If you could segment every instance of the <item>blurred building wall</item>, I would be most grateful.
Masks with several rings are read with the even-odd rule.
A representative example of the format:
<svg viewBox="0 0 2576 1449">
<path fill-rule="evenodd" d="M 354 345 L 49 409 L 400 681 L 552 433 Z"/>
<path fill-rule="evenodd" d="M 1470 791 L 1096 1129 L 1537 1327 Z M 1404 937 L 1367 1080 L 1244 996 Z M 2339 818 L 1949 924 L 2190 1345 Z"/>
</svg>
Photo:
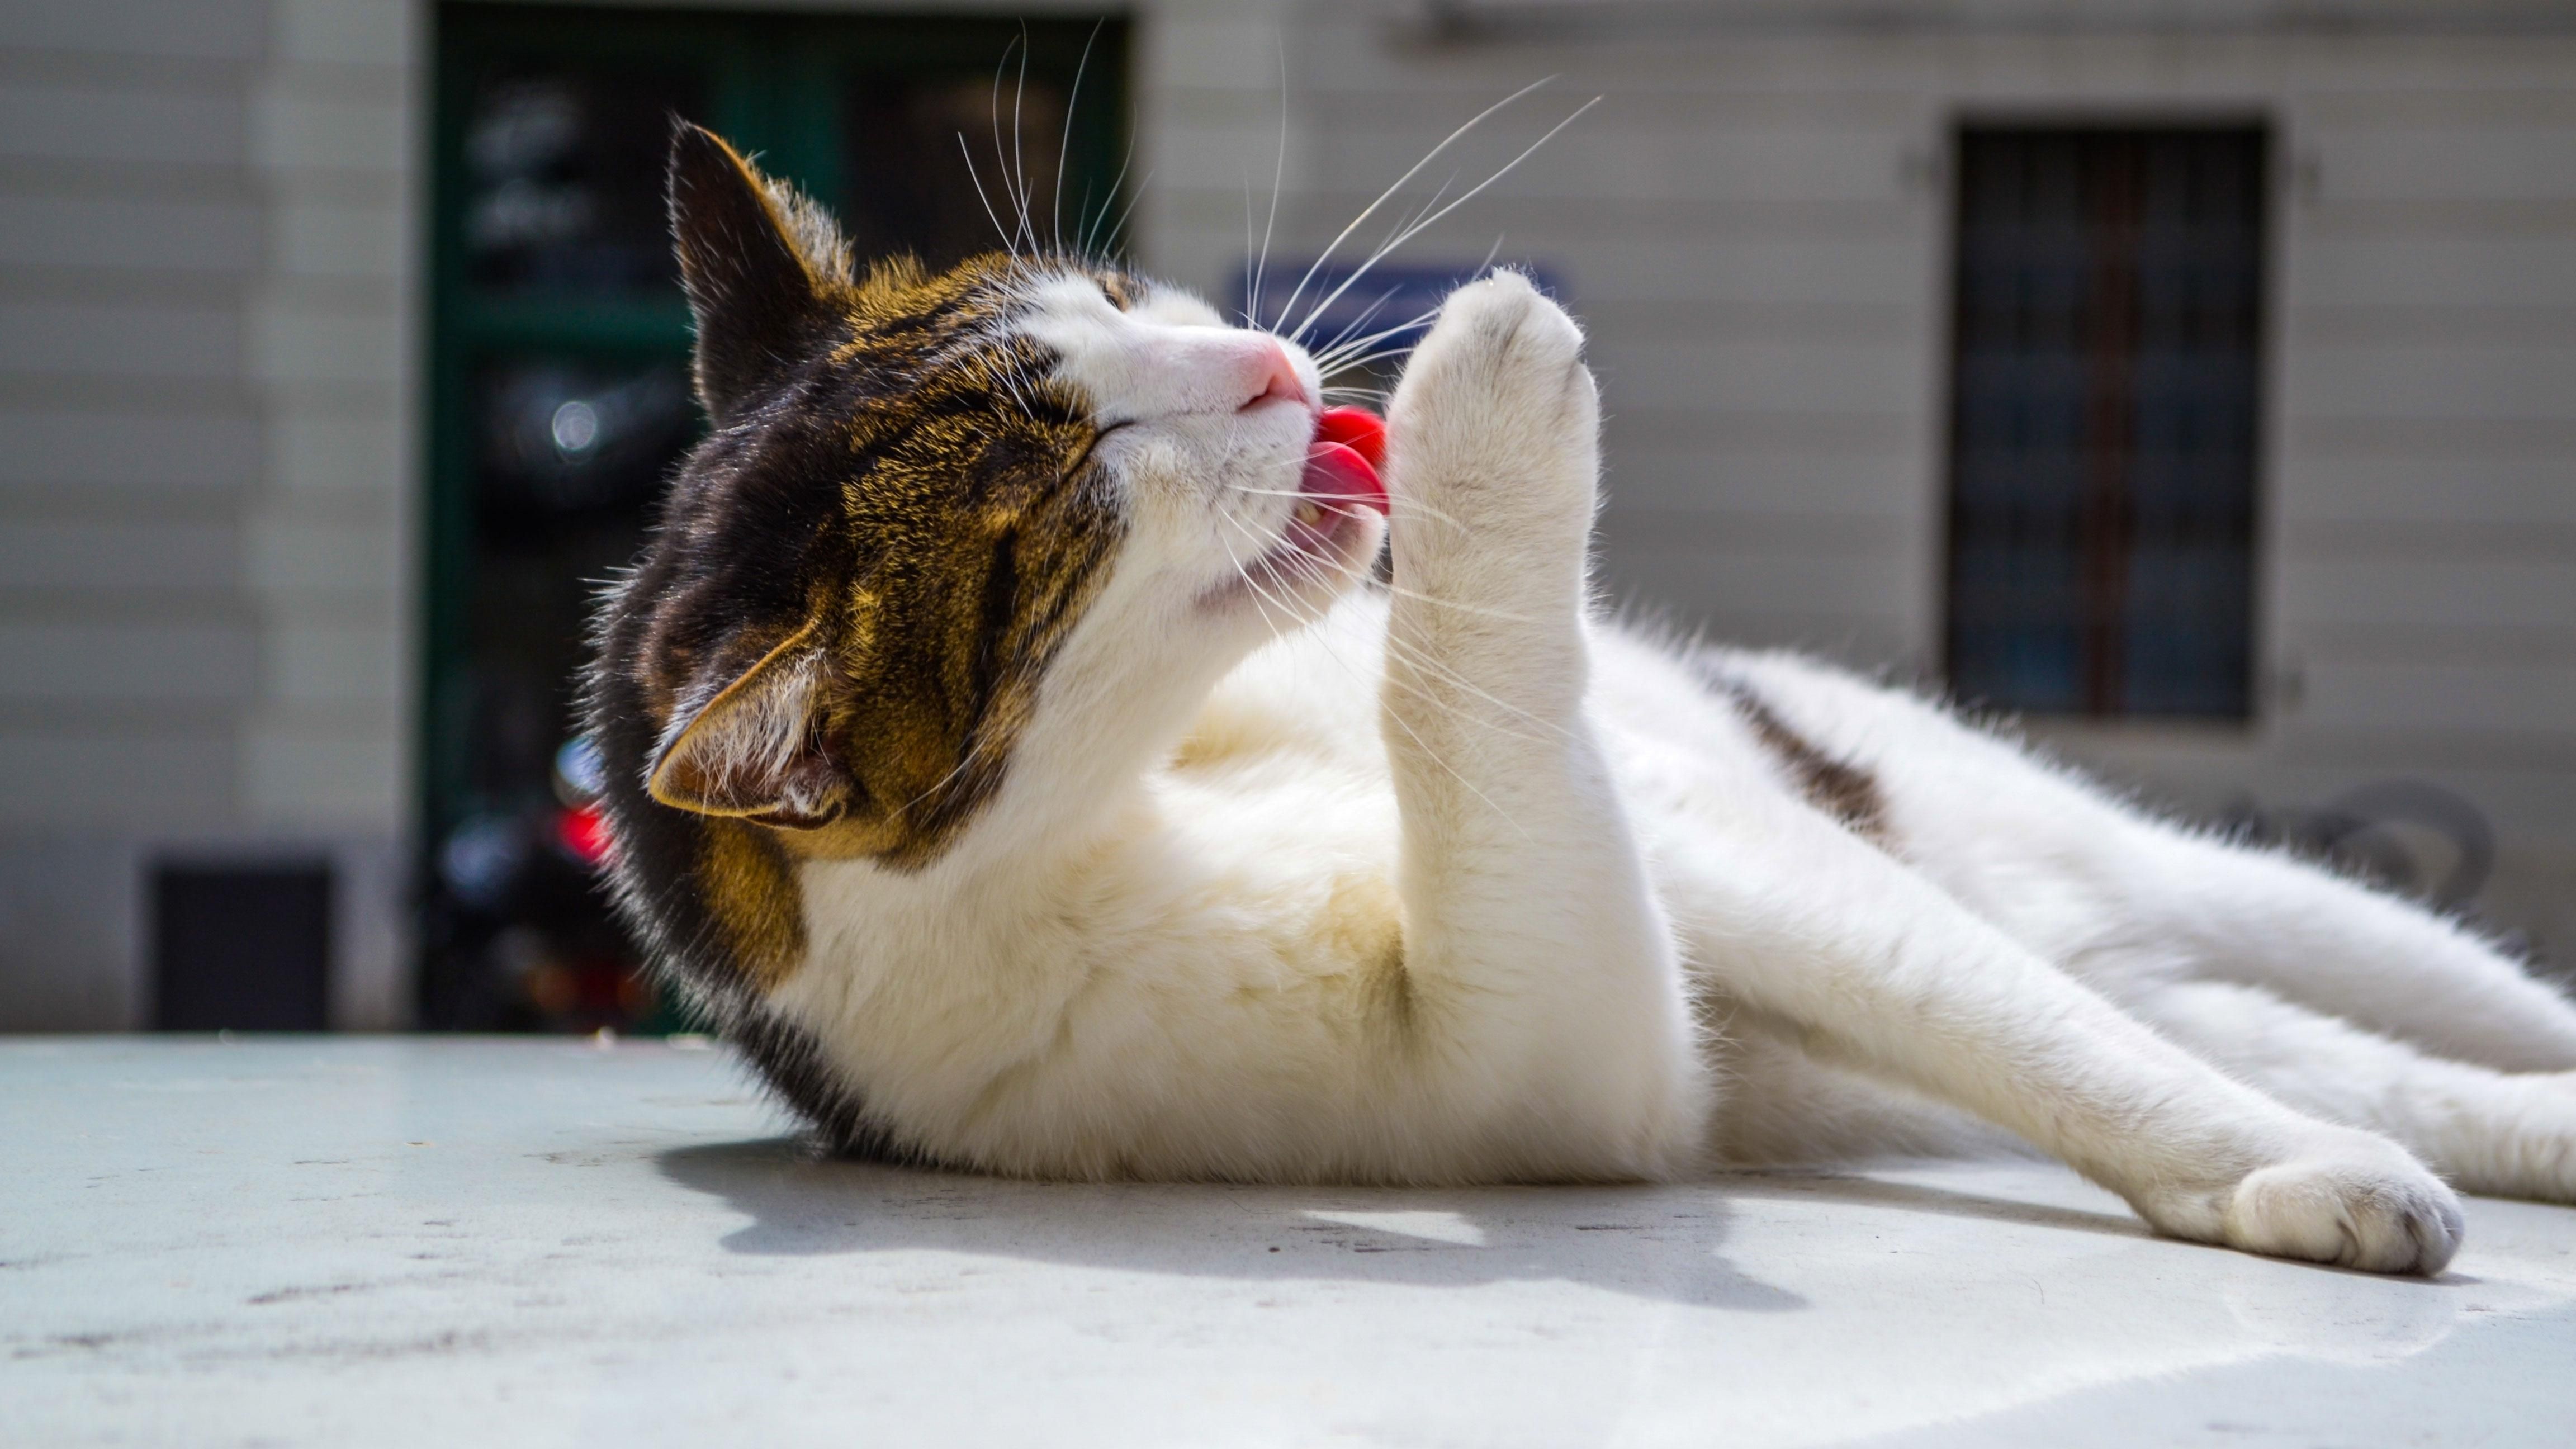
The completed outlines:
<svg viewBox="0 0 2576 1449">
<path fill-rule="evenodd" d="M 1246 188 L 1265 196 L 1287 104 L 1279 255 L 1303 258 L 1460 119 L 1539 75 L 1564 76 L 1473 154 L 1499 162 L 1582 96 L 1607 101 L 1415 252 L 1472 263 L 1493 239 L 1558 271 L 1591 329 L 1610 414 L 1604 574 L 1621 595 L 1728 638 L 1802 645 L 1919 674 L 1938 652 L 1950 129 L 1963 117 L 2269 119 L 2279 161 L 2262 567 L 2263 703 L 2251 728 L 2050 727 L 2062 749 L 2187 806 L 2313 800 L 2365 779 L 2427 777 L 2476 799 L 2505 837 L 2491 913 L 2576 951 L 2576 96 L 2576 19 L 2562 6 L 2395 1 L 2322 8 L 1917 4 L 1902 22 L 1829 3 L 1398 4 L 1388 0 L 1174 0 L 1137 6 L 1141 261 L 1184 282 L 1221 289 L 1246 257 Z M 14 0 L 0 7 L 0 1028 L 132 1026 L 148 1019 L 143 872 L 160 857 L 323 851 L 340 866 L 336 1017 L 346 1026 L 396 1025 L 406 1013 L 403 883 L 416 689 L 417 358 L 427 7 L 412 0 Z"/>
<path fill-rule="evenodd" d="M 154 861 L 324 855 L 338 868 L 333 1014 L 343 1026 L 391 1026 L 407 1013 L 400 903 L 412 679 L 413 342 L 419 7 L 356 0 L 15 0 L 0 7 L 0 1029 L 137 1025 L 149 1018 L 145 881 Z"/>
</svg>

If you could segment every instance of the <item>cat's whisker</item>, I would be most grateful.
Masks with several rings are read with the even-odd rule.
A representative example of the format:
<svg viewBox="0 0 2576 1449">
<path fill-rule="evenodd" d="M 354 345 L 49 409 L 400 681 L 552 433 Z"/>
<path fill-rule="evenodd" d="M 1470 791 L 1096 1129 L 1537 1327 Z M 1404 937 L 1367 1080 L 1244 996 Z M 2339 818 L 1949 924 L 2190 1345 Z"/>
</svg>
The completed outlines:
<svg viewBox="0 0 2576 1449">
<path fill-rule="evenodd" d="M 1573 738 L 1573 732 L 1553 722 L 1542 719 L 1524 708 L 1510 704 L 1480 687 L 1427 652 L 1396 637 L 1391 630 L 1385 644 L 1409 666 L 1427 673 L 1434 679 L 1470 693 L 1496 707 L 1562 737 Z M 1475 718 L 1461 710 L 1461 718 Z"/>
<path fill-rule="evenodd" d="M 1396 711 L 1381 712 L 1410 738 L 1421 752 L 1478 798 L 1526 841 L 1534 839 L 1520 823 L 1429 743 Z M 1379 671 L 1379 684 L 1409 693 L 1430 706 L 1448 711 L 1454 718 L 1490 725 L 1494 722 L 1481 721 L 1385 670 Z M 1240 555 L 1218 535 L 1219 541 L 1234 564 L 1236 574 L 1254 593 L 1255 603 L 1275 635 L 1284 635 L 1262 600 L 1272 598 L 1241 561 Z M 1315 641 L 1321 652 L 1356 683 L 1367 684 L 1361 673 L 1320 637 Z M 1257 539 L 1248 526 L 1223 509 L 1217 515 Z M 1298 613 L 1282 603 L 1281 608 L 1296 622 Z"/>
<path fill-rule="evenodd" d="M 1508 713 L 1564 738 L 1574 738 L 1572 732 L 1497 697 L 1390 631 L 1382 643 L 1392 656 L 1435 681 L 1465 691 Z M 1453 718 L 1526 742 L 1538 742 L 1536 737 L 1497 720 L 1483 718 L 1417 684 L 1390 677 L 1389 682 L 1450 713 Z M 1312 582 L 1328 582 L 1328 575 L 1319 560 L 1299 556 L 1288 561 L 1290 567 Z M 1478 613 L 1474 608 L 1411 591 L 1397 591 L 1418 601 L 1450 605 Z"/>
<path fill-rule="evenodd" d="M 1037 249 L 1031 213 L 1031 190 L 1022 153 L 1024 134 L 1022 115 L 1030 48 L 1026 22 L 1022 21 L 1020 38 L 1020 67 L 1015 85 L 1012 118 L 1012 163 L 1016 174 L 1021 226 L 1033 254 Z"/>
<path fill-rule="evenodd" d="M 1251 592 L 1256 607 L 1262 615 L 1265 624 L 1274 636 L 1283 636 L 1288 632 L 1271 613 L 1269 603 L 1276 602 L 1293 623 L 1298 623 L 1296 612 L 1283 601 L 1276 600 L 1260 582 L 1221 533 L 1215 536 L 1227 554 L 1237 577 Z M 1217 517 L 1251 536 L 1251 530 L 1228 512 L 1220 510 Z"/>
<path fill-rule="evenodd" d="M 1243 182 L 1245 237 L 1246 253 L 1251 254 L 1253 247 L 1253 199 L 1248 176 Z M 1237 314 L 1246 329 L 1260 330 L 1255 315 L 1258 292 L 1248 289 Z"/>
<path fill-rule="evenodd" d="M 1340 344 L 1316 360 L 1319 370 L 1330 376 L 1343 374 L 1370 363 L 1409 354 L 1418 341 L 1406 341 L 1391 347 L 1379 347 L 1390 339 L 1419 331 L 1441 314 L 1442 306 L 1436 305 L 1412 318 Z M 1391 388 L 1380 391 L 1391 395 Z"/>
<path fill-rule="evenodd" d="M 1343 358 L 1363 352 L 1386 340 L 1423 326 L 1437 317 L 1445 304 L 1445 298 L 1440 302 L 1402 323 L 1394 325 L 1363 337 L 1346 341 L 1338 339 L 1317 356 L 1319 368 L 1323 366 L 1322 358 L 1333 358 L 1332 371 L 1348 370 L 1349 365 Z M 1490 250 L 1478 271 L 1489 265 L 1499 245 L 1499 240 L 1495 250 Z"/>
<path fill-rule="evenodd" d="M 1482 182 L 1415 224 L 1380 249 L 1310 310 L 1306 319 L 1310 322 L 1389 253 L 1452 213 L 1510 173 L 1529 157 L 1603 100 L 1597 96 L 1579 107 Z"/>
<path fill-rule="evenodd" d="M 1442 598 L 1398 585 L 1391 580 L 1379 581 L 1378 586 L 1393 596 L 1407 599 L 1424 604 L 1495 619 L 1499 621 L 1517 624 L 1529 624 L 1533 622 L 1528 616 L 1486 606 Z"/>
<path fill-rule="evenodd" d="M 1336 372 L 1349 371 L 1383 361 L 1409 355 L 1414 349 L 1412 343 L 1381 350 L 1337 362 Z"/>
<path fill-rule="evenodd" d="M 1340 336 L 1316 357 L 1319 372 L 1331 375 L 1353 370 L 1356 364 L 1348 359 L 1361 357 L 1367 349 L 1381 342 L 1416 330 L 1435 319 L 1445 305 L 1445 299 L 1407 321 L 1359 338 L 1346 340 Z M 1480 276 L 1490 269 L 1502 246 L 1503 237 L 1499 236 L 1469 275 Z M 1391 399 L 1391 389 L 1336 388 L 1327 386 L 1326 392 L 1342 391 L 1358 396 Z M 1413 344 L 1408 344 L 1381 352 L 1365 360 L 1380 361 L 1410 353 Z"/>
<path fill-rule="evenodd" d="M 1026 390 L 1040 386 L 1040 381 L 1029 374 L 1030 359 L 1016 350 L 1003 355 L 1002 365 L 995 375 L 995 381 L 1008 395 L 1024 417 L 1033 423 L 1038 421 L 1036 410 L 1030 401 Z"/>
<path fill-rule="evenodd" d="M 1411 226 L 1430 205 L 1436 205 L 1440 197 L 1445 195 L 1448 187 L 1457 179 L 1454 171 L 1435 193 L 1433 199 L 1391 228 L 1386 239 L 1371 253 L 1372 261 L 1384 254 L 1385 247 L 1392 244 L 1393 240 Z M 1315 326 L 1323 312 L 1323 303 L 1308 312 L 1304 320 L 1293 330 L 1283 334 L 1288 340 L 1301 342 L 1308 330 Z M 1349 333 L 1365 323 L 1369 312 L 1364 312 L 1361 316 L 1345 326 L 1332 343 L 1326 344 L 1325 351 L 1340 345 Z M 1399 286 L 1391 289 L 1381 299 L 1379 306 L 1403 289 Z M 1336 289 L 1337 297 L 1341 289 Z M 1280 321 L 1285 320 L 1284 314 Z"/>
<path fill-rule="evenodd" d="M 1459 173 L 1453 170 L 1440 184 L 1429 198 L 1388 228 L 1386 234 L 1370 251 L 1370 262 L 1379 257 L 1447 195 L 1450 188 L 1457 183 Z M 1291 336 L 1302 337 L 1320 313 L 1320 303 L 1318 310 L 1310 313 Z"/>
<path fill-rule="evenodd" d="M 1334 338 L 1312 353 L 1320 372 L 1323 367 L 1323 359 L 1347 343 L 1352 333 L 1372 320 L 1402 289 L 1400 285 L 1388 289 L 1344 326 Z"/>
<path fill-rule="evenodd" d="M 1386 580 L 1377 584 L 1391 595 L 1427 605 L 1519 624 L 1531 623 L 1527 616 L 1455 600 L 1445 599 Z M 1325 514 L 1353 516 L 1366 506 L 1337 499 L 1315 499 L 1300 490 L 1261 489 L 1229 483 L 1231 491 L 1250 496 L 1296 497 Z M 1450 675 L 1453 683 L 1480 695 L 1498 707 L 1523 715 L 1541 726 L 1564 734 L 1563 730 L 1487 693 L 1462 677 Z M 1454 516 L 1411 500 L 1390 500 L 1391 504 L 1457 528 L 1467 526 Z M 1219 514 L 1264 548 L 1271 545 L 1229 512 Z M 1317 580 L 1323 577 L 1321 565 L 1311 559 L 1290 559 L 1291 566 L 1304 566 Z M 1435 662 L 1424 660 L 1423 668 L 1444 669 Z M 1389 638 L 1390 647 L 1403 647 L 1401 641 Z"/>
<path fill-rule="evenodd" d="M 1087 178 L 1084 183 L 1083 191 L 1077 214 L 1077 232 L 1073 256 L 1080 260 L 1089 261 L 1095 260 L 1084 243 L 1083 232 L 1087 226 L 1090 215 L 1090 204 L 1093 193 L 1093 182 Z"/>
<path fill-rule="evenodd" d="M 975 164 L 970 145 L 964 132 L 960 130 L 957 134 L 963 156 L 979 200 L 1006 249 L 1013 247 L 1013 238 L 1008 229 L 1004 227 L 992 206 Z"/>
<path fill-rule="evenodd" d="M 1225 485 L 1230 491 L 1251 496 L 1273 496 L 1315 501 L 1339 514 L 1355 514 L 1368 506 L 1342 498 L 1320 498 L 1301 489 L 1267 489 L 1229 482 Z M 1410 515 L 1430 518 L 1456 526 L 1465 527 L 1463 520 L 1412 498 L 1389 497 L 1390 508 L 1405 510 Z"/>
<path fill-rule="evenodd" d="M 1016 218 L 1024 225 L 1025 212 L 1012 181 L 1007 156 L 1003 148 L 1000 121 L 999 97 L 1003 76 L 1008 69 L 1013 48 L 1020 43 L 1017 37 L 1005 46 L 997 63 L 991 90 L 990 111 L 991 135 L 996 157 L 997 179 L 1014 205 Z M 1019 228 L 1012 228 L 1005 231 L 1005 243 L 1008 254 L 1016 260 L 1020 255 Z"/>
<path fill-rule="evenodd" d="M 1108 209 L 1115 204 L 1131 167 L 1137 138 L 1131 130 L 1119 169 L 1102 199 L 1102 210 L 1094 215 L 1086 227 L 1081 243 L 1082 249 L 1086 254 L 1099 254 L 1104 242 L 1114 240 L 1116 235 L 1114 230 L 1101 237 L 1094 234 L 1108 213 Z"/>
<path fill-rule="evenodd" d="M 1267 330 L 1259 315 L 1262 291 L 1266 278 L 1266 264 L 1273 238 L 1284 179 L 1284 164 L 1289 115 L 1289 92 L 1284 51 L 1284 39 L 1274 35 L 1280 82 L 1280 117 L 1274 162 L 1274 184 L 1260 244 L 1254 265 L 1247 303 L 1250 324 L 1254 329 Z"/>
<path fill-rule="evenodd" d="M 1230 544 L 1224 544 L 1221 535 L 1220 542 L 1233 562 L 1238 577 L 1253 593 L 1256 605 L 1274 636 L 1283 637 L 1291 630 L 1282 628 L 1264 600 L 1277 603 L 1282 612 L 1287 613 L 1292 624 L 1301 627 L 1313 620 L 1298 618 L 1298 612 L 1285 601 L 1279 600 L 1255 579 Z M 1517 831 L 1522 827 L 1426 742 L 1399 716 L 1394 720 L 1415 742 L 1422 752 L 1473 792 Z M 1395 679 L 1381 671 L 1380 682 L 1405 691 L 1434 707 L 1448 709 L 1459 718 L 1474 722 L 1472 718 L 1404 681 Z M 1324 639 L 1318 637 L 1314 642 L 1323 655 L 1357 683 L 1366 684 L 1359 671 Z M 1248 527 L 1230 515 L 1221 514 L 1225 519 L 1259 542 Z M 1320 570 L 1320 566 L 1309 559 L 1307 566 Z M 1321 577 L 1319 572 L 1308 577 Z"/>
<path fill-rule="evenodd" d="M 1114 241 L 1123 231 L 1129 218 L 1145 193 L 1155 173 L 1150 169 L 1140 180 L 1137 187 L 1115 221 L 1104 236 L 1104 241 Z"/>
<path fill-rule="evenodd" d="M 1219 508 L 1216 516 L 1239 531 L 1256 550 L 1255 563 L 1278 556 L 1273 552 L 1280 540 L 1262 535 L 1229 509 Z M 1322 606 L 1296 604 L 1268 593 L 1240 564 L 1240 559 L 1228 545 L 1229 557 L 1235 557 L 1248 585 L 1280 605 L 1283 612 L 1300 624 L 1311 622 L 1323 612 Z M 1281 565 L 1298 571 L 1298 575 L 1310 581 L 1322 581 L 1325 577 L 1320 561 L 1293 554 L 1280 559 Z"/>
<path fill-rule="evenodd" d="M 1445 137 L 1383 191 L 1343 228 L 1312 263 L 1281 307 L 1279 320 L 1284 321 L 1317 273 L 1351 235 L 1437 157 L 1491 116 L 1554 80 L 1553 75 L 1532 83 L 1489 106 Z"/>
<path fill-rule="evenodd" d="M 1568 733 L 1494 696 L 1443 665 L 1426 658 L 1390 633 L 1384 643 L 1411 667 L 1482 698 L 1493 705 L 1560 734 Z M 1426 701 L 1449 709 L 1456 718 L 1526 741 L 1534 738 L 1495 720 L 1483 719 L 1417 687 L 1412 691 Z M 1284 567 L 1308 582 L 1329 583 L 1330 573 L 1319 559 L 1295 553 L 1282 559 Z M 1249 542 L 1267 556 L 1276 541 L 1263 538 L 1229 510 L 1219 510 L 1218 516 L 1244 534 Z M 1280 600 L 1282 609 L 1293 617 L 1311 614 L 1315 610 L 1295 608 Z M 1246 582 L 1269 598 L 1267 592 L 1247 576 Z M 1228 557 L 1236 559 L 1241 572 L 1239 556 L 1227 545 Z"/>
<path fill-rule="evenodd" d="M 1470 724 L 1489 735 L 1501 735 L 1506 740 L 1512 740 L 1523 745 L 1533 745 L 1544 742 L 1524 730 L 1517 730 L 1510 724 L 1504 724 L 1501 719 L 1487 719 L 1479 714 L 1472 714 L 1451 699 L 1445 699 L 1411 678 L 1405 678 L 1389 668 L 1381 668 L 1378 672 L 1378 686 L 1393 688 L 1396 693 L 1411 697 L 1460 724 Z M 1411 737 L 1415 745 L 1447 771 L 1458 777 L 1462 784 L 1466 784 L 1466 777 L 1438 750 L 1401 717 L 1391 714 L 1397 727 Z M 1520 824 L 1490 796 L 1471 784 L 1467 786 L 1481 799 L 1514 830 L 1520 830 Z M 1328 645 L 1323 650 L 1353 678 L 1358 678 L 1358 670 L 1354 670 Z M 1419 662 L 1411 655 L 1402 655 L 1390 655 L 1411 668 Z M 1389 637 L 1382 642 L 1389 647 L 1396 645 L 1395 637 Z M 1469 748 L 1473 748 L 1473 740 L 1460 740 Z M 1528 839 L 1528 830 L 1522 830 L 1522 834 Z"/>
<path fill-rule="evenodd" d="M 1404 322 L 1346 342 L 1339 342 L 1316 357 L 1318 367 L 1336 373 L 1349 370 L 1353 364 L 1350 359 L 1364 354 L 1390 338 L 1399 336 L 1422 326 L 1437 317 L 1441 308 L 1436 306 Z M 1402 350 L 1411 350 L 1408 343 Z"/>
<path fill-rule="evenodd" d="M 1534 838 L 1511 813 L 1504 809 L 1437 750 L 1430 746 L 1400 713 L 1391 709 L 1381 711 L 1381 717 L 1395 723 L 1413 742 L 1418 749 L 1482 802 L 1527 842 L 1534 842 Z M 1380 682 L 1400 688 L 1408 688 L 1389 674 L 1382 674 Z"/>
<path fill-rule="evenodd" d="M 1064 251 L 1061 224 L 1061 197 L 1071 137 L 1074 131 L 1080 94 L 1089 56 L 1106 21 L 1104 17 L 1097 20 L 1086 38 L 1069 94 L 1059 138 L 1059 156 L 1053 179 L 1050 212 L 1051 249 L 1060 256 Z"/>
<path fill-rule="evenodd" d="M 966 774 L 975 763 L 984 757 L 986 739 L 980 732 L 969 734 L 967 745 L 958 762 L 949 772 L 897 808 L 898 815 L 908 812 Z"/>
</svg>

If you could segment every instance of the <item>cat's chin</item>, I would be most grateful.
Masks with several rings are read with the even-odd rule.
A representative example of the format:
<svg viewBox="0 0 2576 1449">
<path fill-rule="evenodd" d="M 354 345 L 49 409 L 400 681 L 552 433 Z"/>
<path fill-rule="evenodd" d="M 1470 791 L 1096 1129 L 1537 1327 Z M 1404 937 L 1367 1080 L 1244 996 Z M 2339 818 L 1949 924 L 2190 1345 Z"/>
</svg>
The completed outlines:
<svg viewBox="0 0 2576 1449">
<path fill-rule="evenodd" d="M 1284 613 L 1299 622 L 1350 586 L 1374 556 L 1382 533 L 1375 508 L 1348 495 L 1307 488 L 1275 544 L 1259 556 L 1243 562 L 1230 577 L 1201 596 L 1205 607 L 1222 610 L 1256 610 L 1274 618 Z"/>
</svg>

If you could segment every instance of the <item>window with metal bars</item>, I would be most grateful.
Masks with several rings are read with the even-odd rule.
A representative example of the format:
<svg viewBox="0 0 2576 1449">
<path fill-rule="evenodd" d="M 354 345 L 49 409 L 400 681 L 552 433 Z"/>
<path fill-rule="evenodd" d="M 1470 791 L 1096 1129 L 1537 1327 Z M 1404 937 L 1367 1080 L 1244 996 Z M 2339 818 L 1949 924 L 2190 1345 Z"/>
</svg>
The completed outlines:
<svg viewBox="0 0 2576 1449">
<path fill-rule="evenodd" d="M 1974 126 L 1958 135 L 1945 659 L 1952 688 L 1971 701 L 2032 713 L 2244 719 L 2251 713 L 2253 562 L 2265 211 L 2266 138 L 2260 127 L 2089 128 Z"/>
</svg>

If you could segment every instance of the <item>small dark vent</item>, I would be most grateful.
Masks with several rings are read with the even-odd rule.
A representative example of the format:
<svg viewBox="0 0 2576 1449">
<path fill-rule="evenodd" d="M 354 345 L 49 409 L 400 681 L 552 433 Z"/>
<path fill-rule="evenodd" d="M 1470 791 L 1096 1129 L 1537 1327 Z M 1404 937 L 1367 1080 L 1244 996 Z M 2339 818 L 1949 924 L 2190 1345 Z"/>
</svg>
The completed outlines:
<svg viewBox="0 0 2576 1449">
<path fill-rule="evenodd" d="M 279 864 L 165 864 L 155 870 L 152 891 L 157 991 L 156 1025 L 163 1030 L 319 1031 L 327 1027 L 333 879 L 326 862 Z"/>
</svg>

